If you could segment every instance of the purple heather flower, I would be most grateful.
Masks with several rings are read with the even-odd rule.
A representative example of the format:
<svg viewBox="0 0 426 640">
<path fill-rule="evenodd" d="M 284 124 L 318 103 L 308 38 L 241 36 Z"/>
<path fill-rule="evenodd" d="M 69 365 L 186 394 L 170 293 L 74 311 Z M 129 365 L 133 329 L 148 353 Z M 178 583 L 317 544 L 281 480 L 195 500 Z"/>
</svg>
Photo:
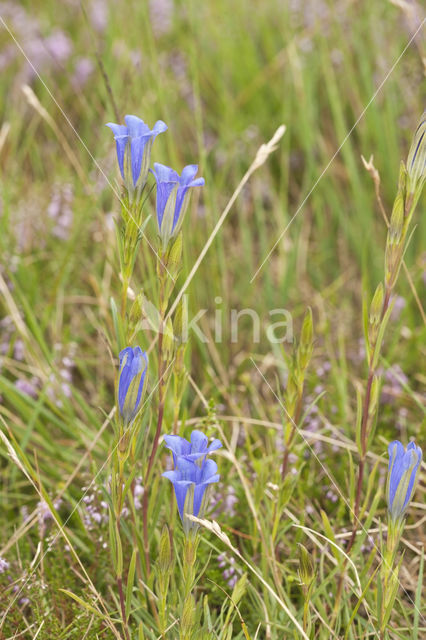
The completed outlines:
<svg viewBox="0 0 426 640">
<path fill-rule="evenodd" d="M 193 187 L 203 186 L 205 183 L 204 178 L 195 178 L 198 169 L 198 165 L 187 165 L 183 170 L 181 176 L 174 170 L 164 165 L 158 163 L 154 163 L 154 169 L 152 172 L 156 180 L 157 186 L 157 193 L 156 204 L 157 220 L 160 236 L 163 242 L 163 246 L 167 246 L 169 240 L 179 232 L 188 203 L 190 194 L 189 189 Z"/>
<path fill-rule="evenodd" d="M 10 566 L 9 562 L 4 559 L 4 558 L 0 556 L 0 574 L 1 574 L 8 570 Z"/>
<path fill-rule="evenodd" d="M 410 442 L 406 448 L 398 441 L 393 441 L 388 446 L 389 460 L 387 490 L 388 511 L 393 521 L 402 519 L 414 493 L 416 481 L 422 457 L 422 451 L 420 447 L 416 446 L 414 442 Z"/>
<path fill-rule="evenodd" d="M 108 10 L 107 3 L 103 0 L 92 0 L 90 7 L 90 19 L 93 27 L 96 31 L 100 33 L 104 32 L 107 26 L 108 22 Z"/>
<path fill-rule="evenodd" d="M 38 382 L 39 382 L 37 378 L 33 377 L 31 380 L 23 379 L 19 379 L 15 381 L 15 387 L 21 392 L 35 399 L 38 395 L 39 390 L 38 387 Z"/>
<path fill-rule="evenodd" d="M 229 557 L 224 553 L 221 553 L 217 558 L 219 568 L 223 569 L 222 573 L 223 577 L 231 588 L 233 589 L 238 580 L 237 571 L 235 565 L 235 559 L 233 556 Z"/>
<path fill-rule="evenodd" d="M 161 36 L 170 32 L 173 24 L 173 14 L 175 9 L 173 0 L 150 0 L 149 4 L 150 18 L 150 22 L 155 36 Z"/>
<path fill-rule="evenodd" d="M 86 57 L 82 57 L 77 60 L 75 65 L 74 72 L 71 79 L 71 83 L 74 89 L 77 90 L 81 89 L 85 86 L 95 69 L 95 65 L 91 59 Z"/>
<path fill-rule="evenodd" d="M 128 191 L 131 196 L 136 189 L 141 190 L 146 182 L 150 162 L 151 148 L 154 140 L 157 135 L 167 130 L 167 126 L 164 122 L 160 120 L 156 122 L 152 130 L 139 118 L 133 115 L 125 115 L 125 125 L 110 123 L 106 125 L 113 131 L 116 142 L 117 156 L 120 171 Z"/>
<path fill-rule="evenodd" d="M 129 424 L 133 421 L 141 406 L 142 395 L 146 376 L 148 361 L 147 354 L 138 346 L 134 348 L 128 347 L 120 352 L 120 366 L 118 388 L 118 402 L 120 413 L 125 424 Z"/>
<path fill-rule="evenodd" d="M 217 439 L 214 439 L 209 446 L 207 436 L 198 430 L 194 430 L 191 434 L 189 443 L 184 437 L 176 435 L 165 435 L 164 439 L 166 443 L 166 447 L 172 451 L 174 464 L 177 465 L 178 456 L 194 462 L 200 458 L 203 458 L 208 454 L 222 447 L 222 443 Z"/>
<path fill-rule="evenodd" d="M 190 460 L 178 456 L 177 467 L 174 471 L 167 471 L 162 474 L 172 482 L 174 489 L 179 513 L 186 533 L 196 525 L 185 517 L 186 512 L 196 516 L 202 516 L 204 509 L 203 500 L 207 487 L 211 484 L 219 481 L 220 476 L 217 472 L 217 464 L 212 460 L 205 458 L 200 466 Z"/>
</svg>

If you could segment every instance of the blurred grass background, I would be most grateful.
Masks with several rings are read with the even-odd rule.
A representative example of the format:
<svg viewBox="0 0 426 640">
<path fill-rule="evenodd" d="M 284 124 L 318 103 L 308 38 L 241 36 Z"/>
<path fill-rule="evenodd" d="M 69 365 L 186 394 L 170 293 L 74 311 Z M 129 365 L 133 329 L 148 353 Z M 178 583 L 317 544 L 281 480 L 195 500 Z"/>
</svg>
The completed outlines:
<svg viewBox="0 0 426 640">
<path fill-rule="evenodd" d="M 170 130 L 156 141 L 152 159 L 180 169 L 186 164 L 198 162 L 207 187 L 193 201 L 184 224 L 185 273 L 192 267 L 222 211 L 261 144 L 284 122 L 288 129 L 278 149 L 244 189 L 187 291 L 192 311 L 210 309 L 200 327 L 212 330 L 215 310 L 220 307 L 226 319 L 231 309 L 253 308 L 267 324 L 269 310 L 284 307 L 292 313 L 296 329 L 307 305 L 314 310 L 316 343 L 310 394 L 320 385 L 322 422 L 317 431 L 347 443 L 353 436 L 356 385 L 364 378 L 361 350 L 362 289 L 371 294 L 382 275 L 386 227 L 375 200 L 374 185 L 360 158 L 372 155 L 380 173 L 383 202 L 389 213 L 395 195 L 400 161 L 406 157 L 413 132 L 425 102 L 424 63 L 424 30 L 406 47 L 424 17 L 420 5 L 409 3 L 409 12 L 386 1 L 265 0 L 248 3 L 241 0 L 126 2 L 45 0 L 41 2 L 0 2 L 0 161 L 1 341 L 0 411 L 22 448 L 37 466 L 45 486 L 55 495 L 90 446 L 113 403 L 114 359 L 108 345 L 114 339 L 108 301 L 118 290 L 112 217 L 119 214 L 115 145 L 105 123 L 132 112 L 151 124 L 163 118 Z M 229 324 L 224 322 L 222 344 L 191 342 L 190 372 L 205 397 L 214 401 L 222 414 L 280 421 L 280 409 L 251 364 L 251 355 L 266 374 L 284 366 L 265 338 L 253 346 L 250 325 L 242 322 L 237 343 L 231 343 Z M 389 376 L 377 440 L 377 453 L 382 455 L 388 438 L 424 435 L 424 372 L 419 365 L 424 354 L 425 327 L 405 274 L 400 273 L 398 309 L 388 335 L 384 367 L 399 366 Z M 34 504 L 36 497 L 1 448 L 0 502 L 6 517 L 0 523 L 0 539 L 3 543 L 21 520 L 20 507 Z M 406 261 L 419 297 L 424 299 L 425 263 L 425 227 L 420 205 Z M 85 474 L 97 469 L 107 455 L 113 433 L 106 428 L 82 466 L 69 499 L 77 498 Z M 256 459 L 263 447 L 273 463 L 277 443 L 263 430 L 250 429 L 248 453 L 257 474 Z M 146 267 L 152 259 L 151 248 L 143 240 L 135 285 L 149 296 L 155 284 Z M 184 403 L 188 418 L 204 414 L 198 395 L 189 387 Z M 253 282 L 252 277 L 295 213 L 299 212 Z M 21 89 L 29 84 L 42 106 L 34 109 Z M 323 451 L 326 467 L 336 453 Z M 335 158 L 337 150 L 361 115 L 359 121 Z M 156 236 L 152 220 L 147 235 Z M 344 518 L 341 504 L 335 516 Z"/>
</svg>

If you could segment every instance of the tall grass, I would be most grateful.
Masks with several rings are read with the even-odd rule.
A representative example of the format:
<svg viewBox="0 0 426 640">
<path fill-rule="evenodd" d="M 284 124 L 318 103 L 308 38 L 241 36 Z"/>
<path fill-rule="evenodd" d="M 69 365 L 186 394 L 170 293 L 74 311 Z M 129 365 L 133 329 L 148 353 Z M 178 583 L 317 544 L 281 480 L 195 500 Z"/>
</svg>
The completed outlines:
<svg viewBox="0 0 426 640">
<path fill-rule="evenodd" d="M 388 441 L 425 438 L 423 357 L 425 330 L 421 307 L 424 287 L 424 198 L 419 202 L 404 263 L 396 288 L 397 297 L 379 363 L 383 375 L 377 432 L 366 458 L 371 475 L 362 483 L 366 506 L 348 561 L 345 556 L 351 534 L 358 457 L 355 440 L 357 391 L 364 392 L 363 309 L 382 277 L 387 228 L 376 196 L 374 182 L 360 158 L 374 154 L 383 205 L 389 216 L 396 193 L 400 161 L 405 158 L 425 100 L 423 28 L 407 48 L 423 18 L 420 6 L 414 19 L 389 2 L 244 2 L 240 1 L 104 3 L 104 25 L 98 2 L 46 2 L 1 5 L 0 54 L 4 52 L 0 88 L 0 251 L 1 366 L 0 525 L 0 595 L 0 638 L 121 638 L 120 605 L 110 554 L 107 509 L 108 459 L 112 452 L 117 348 L 110 300 L 121 292 L 113 217 L 119 218 L 121 187 L 111 135 L 103 124 L 134 112 L 150 124 L 161 117 L 170 129 L 155 142 L 155 160 L 177 168 L 198 161 L 207 186 L 194 197 L 184 223 L 183 265 L 175 291 L 184 284 L 222 213 L 259 149 L 283 122 L 287 129 L 277 149 L 248 180 L 195 272 L 187 290 L 190 316 L 208 308 L 199 324 L 204 333 L 214 335 L 216 313 L 222 318 L 222 342 L 203 342 L 191 334 L 185 361 L 189 376 L 178 418 L 182 435 L 195 427 L 221 439 L 225 447 L 216 457 L 222 478 L 200 533 L 196 595 L 200 617 L 197 638 L 300 638 L 299 624 L 313 638 L 379 638 L 376 604 L 380 547 L 386 513 L 384 494 Z M 271 345 L 265 334 L 270 309 L 285 308 L 291 313 L 298 342 L 307 306 L 314 317 L 314 351 L 306 375 L 288 475 L 281 481 L 282 437 L 292 345 Z M 426 627 L 422 602 L 424 508 L 421 482 L 400 544 L 405 555 L 387 637 L 421 639 Z M 178 637 L 182 531 L 167 481 L 160 478 L 167 460 L 161 445 L 150 489 L 151 563 L 156 566 L 164 523 L 170 527 L 175 564 L 168 589 L 169 638 Z M 156 612 L 157 584 L 152 577 L 137 573 L 128 601 L 132 638 L 161 638 Z M 157 289 L 155 256 L 146 239 L 142 239 L 131 287 L 154 301 Z M 240 318 L 237 340 L 232 340 L 230 313 L 249 307 L 262 318 L 260 341 L 254 343 L 250 317 Z M 44 41 L 60 29 L 70 43 L 67 55 L 34 46 L 37 37 Z M 308 550 L 314 566 L 314 583 L 301 585 L 300 543 Z M 134 544 L 131 517 L 122 522 L 125 567 L 130 566 Z M 83 57 L 93 64 L 87 83 L 78 86 L 75 72 Z M 175 408 L 170 395 L 165 406 L 164 433 L 171 432 Z M 155 246 L 155 214 L 144 231 Z M 41 76 L 35 76 L 6 25 Z M 148 349 L 150 341 L 142 332 L 137 338 Z M 137 460 L 136 476 L 142 475 L 143 459 Z M 28 84 L 40 103 L 29 100 Z"/>
</svg>

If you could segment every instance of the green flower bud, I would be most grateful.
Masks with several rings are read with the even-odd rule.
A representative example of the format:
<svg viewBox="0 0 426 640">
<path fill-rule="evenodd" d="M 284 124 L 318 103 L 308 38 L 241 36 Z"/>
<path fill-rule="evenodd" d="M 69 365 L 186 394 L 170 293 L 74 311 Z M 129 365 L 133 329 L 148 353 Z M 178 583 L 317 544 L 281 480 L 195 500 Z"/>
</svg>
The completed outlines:
<svg viewBox="0 0 426 640">
<path fill-rule="evenodd" d="M 161 536 L 160 540 L 159 549 L 158 568 L 159 572 L 162 576 L 166 576 L 171 570 L 173 564 L 172 561 L 172 557 L 170 541 L 169 530 L 167 526 L 168 525 L 164 525 Z"/>
<path fill-rule="evenodd" d="M 165 359 L 167 362 L 172 355 L 174 348 L 174 338 L 172 322 L 171 318 L 169 318 L 163 327 L 163 342 L 162 346 Z"/>
<path fill-rule="evenodd" d="M 310 308 L 308 308 L 305 314 L 302 326 L 300 342 L 298 352 L 298 358 L 300 369 L 305 370 L 311 358 L 313 350 L 313 323 L 312 312 Z"/>
<path fill-rule="evenodd" d="M 380 322 L 383 305 L 384 293 L 383 285 L 381 282 L 377 287 L 370 307 L 369 320 L 370 326 L 374 328 L 378 326 Z"/>
<path fill-rule="evenodd" d="M 177 274 L 181 266 L 183 242 L 182 231 L 180 231 L 174 240 L 171 241 L 169 250 L 166 255 L 166 264 L 168 269 L 173 275 Z"/>
<path fill-rule="evenodd" d="M 298 572 L 300 581 L 303 586 L 309 587 L 311 584 L 315 576 L 315 570 L 311 555 L 305 547 L 300 543 L 298 543 L 299 551 L 299 567 Z"/>
<path fill-rule="evenodd" d="M 395 199 L 391 217 L 390 224 L 388 232 L 388 238 L 387 242 L 391 245 L 400 245 L 404 224 L 404 200 L 403 195 L 401 191 L 399 191 Z"/>
<path fill-rule="evenodd" d="M 408 156 L 406 165 L 408 177 L 407 182 L 407 191 L 409 194 L 413 194 L 417 191 L 422 189 L 426 174 L 426 110 L 422 116 L 415 132 Z"/>
</svg>

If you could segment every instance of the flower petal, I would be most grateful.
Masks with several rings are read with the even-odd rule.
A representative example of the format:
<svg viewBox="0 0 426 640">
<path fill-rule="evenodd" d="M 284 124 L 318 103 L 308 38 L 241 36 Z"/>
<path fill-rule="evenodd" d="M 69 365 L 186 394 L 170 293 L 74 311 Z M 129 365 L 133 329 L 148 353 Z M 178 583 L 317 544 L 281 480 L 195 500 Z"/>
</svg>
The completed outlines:
<svg viewBox="0 0 426 640">
<path fill-rule="evenodd" d="M 115 137 L 122 136 L 127 136 L 128 134 L 128 130 L 126 126 L 124 125 L 117 124 L 113 123 L 107 123 L 105 126 L 109 127 L 113 132 Z"/>
<path fill-rule="evenodd" d="M 132 178 L 134 187 L 136 187 L 138 180 L 140 176 L 142 164 L 144 156 L 145 147 L 150 140 L 152 134 L 149 132 L 148 134 L 136 137 L 132 137 L 130 142 L 131 156 L 131 164 Z"/>
<path fill-rule="evenodd" d="M 197 173 L 198 169 L 198 165 L 193 164 L 195 165 L 189 165 L 185 166 L 183 170 L 179 181 L 182 186 L 188 185 L 194 178 Z"/>
<path fill-rule="evenodd" d="M 415 482 L 417 474 L 422 457 L 422 452 L 420 447 L 416 447 L 415 443 L 410 443 L 407 447 L 407 453 L 410 457 L 407 468 L 407 472 L 410 473 L 409 480 L 407 488 L 405 500 L 403 506 L 403 510 L 407 507 L 409 502 L 411 501 Z M 410 444 L 413 444 L 414 446 L 410 448 Z"/>
<path fill-rule="evenodd" d="M 154 136 L 155 137 L 161 133 L 167 131 L 168 127 L 162 120 L 158 120 L 154 125 L 152 132 Z"/>
<path fill-rule="evenodd" d="M 205 453 L 207 448 L 208 439 L 206 435 L 200 431 L 194 429 L 191 434 L 190 440 L 191 444 L 191 453 Z"/>
<path fill-rule="evenodd" d="M 124 180 L 124 160 L 126 148 L 129 139 L 127 127 L 126 126 L 112 123 L 108 123 L 107 126 L 113 131 L 116 142 L 116 146 L 117 158 L 121 174 Z"/>
<path fill-rule="evenodd" d="M 154 175 L 158 185 L 158 182 L 179 182 L 179 176 L 176 171 L 169 167 L 160 163 L 154 163 L 154 169 L 152 172 Z"/>
<path fill-rule="evenodd" d="M 200 177 L 190 182 L 188 186 L 191 187 L 195 187 L 204 186 L 205 184 L 205 179 L 202 177 Z"/>
<path fill-rule="evenodd" d="M 207 450 L 208 452 L 209 453 L 210 453 L 222 447 L 223 446 L 220 440 L 216 439 L 214 439 L 209 446 Z"/>
<path fill-rule="evenodd" d="M 150 133 L 149 126 L 145 124 L 143 120 L 136 116 L 132 115 L 126 115 L 124 119 L 127 126 L 129 136 L 132 138 L 142 136 Z"/>
<path fill-rule="evenodd" d="M 172 451 L 173 459 L 175 467 L 177 464 L 177 457 L 187 455 L 190 451 L 190 443 L 185 439 L 180 436 L 176 435 L 165 435 L 164 438 L 167 448 Z"/>
</svg>

